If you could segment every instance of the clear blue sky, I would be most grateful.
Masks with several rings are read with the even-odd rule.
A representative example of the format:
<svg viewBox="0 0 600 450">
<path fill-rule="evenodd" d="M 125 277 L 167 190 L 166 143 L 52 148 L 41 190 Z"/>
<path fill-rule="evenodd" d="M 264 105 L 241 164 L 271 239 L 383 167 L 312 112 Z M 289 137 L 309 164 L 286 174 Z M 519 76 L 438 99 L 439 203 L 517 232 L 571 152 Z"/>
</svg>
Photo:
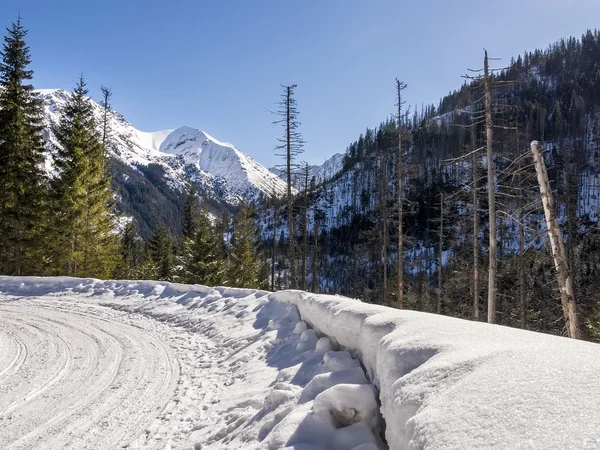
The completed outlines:
<svg viewBox="0 0 600 450">
<path fill-rule="evenodd" d="M 97 0 L 7 0 L 0 2 L 0 16 L 7 27 L 20 11 L 29 32 L 36 88 L 71 88 L 82 71 L 96 99 L 101 83 L 114 90 L 113 106 L 140 130 L 151 131 L 188 125 L 199 128 L 221 140 L 231 142 L 268 167 L 278 162 L 273 150 L 281 130 L 270 123 L 275 119 L 267 111 L 276 107 L 281 84 L 298 84 L 297 95 L 303 137 L 307 142 L 303 159 L 311 163 L 322 163 L 328 155 L 344 150 L 368 126 L 376 126 L 394 110 L 394 77 L 407 82 L 406 98 L 410 104 L 437 103 L 440 97 L 461 85 L 467 68 L 480 67 L 484 47 L 506 65 L 511 57 L 570 35 L 580 36 L 587 29 L 600 25 L 600 1 L 596 0 L 256 0 Z"/>
</svg>

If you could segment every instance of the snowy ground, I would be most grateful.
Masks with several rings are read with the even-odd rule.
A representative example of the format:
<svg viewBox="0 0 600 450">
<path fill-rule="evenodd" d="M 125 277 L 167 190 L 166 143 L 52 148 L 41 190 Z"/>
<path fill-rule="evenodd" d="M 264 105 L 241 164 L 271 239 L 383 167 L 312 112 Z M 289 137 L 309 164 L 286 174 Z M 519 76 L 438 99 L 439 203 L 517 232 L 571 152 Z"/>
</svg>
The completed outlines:
<svg viewBox="0 0 600 450">
<path fill-rule="evenodd" d="M 270 448 L 375 450 L 386 448 L 381 441 L 382 426 L 376 390 L 369 384 L 359 361 L 344 351 L 333 351 L 327 338 L 318 339 L 314 330 L 307 330 L 293 305 L 268 300 L 268 293 L 236 289 L 195 287 L 152 282 L 114 282 L 61 278 L 34 279 L 0 277 L 0 449 L 116 449 L 235 449 Z"/>
<path fill-rule="evenodd" d="M 270 294 L 258 291 L 138 281 L 108 281 L 56 278 L 41 279 L 0 277 L 0 449 L 259 449 L 332 450 L 437 449 L 600 449 L 600 345 L 418 312 L 394 310 L 341 297 L 286 291 Z"/>
</svg>

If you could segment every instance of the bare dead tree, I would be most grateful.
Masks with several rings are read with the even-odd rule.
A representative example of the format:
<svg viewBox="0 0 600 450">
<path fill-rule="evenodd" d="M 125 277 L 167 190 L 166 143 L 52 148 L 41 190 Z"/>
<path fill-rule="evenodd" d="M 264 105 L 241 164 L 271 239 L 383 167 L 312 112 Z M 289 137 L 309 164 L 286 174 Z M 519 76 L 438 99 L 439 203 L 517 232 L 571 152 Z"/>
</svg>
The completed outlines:
<svg viewBox="0 0 600 450">
<path fill-rule="evenodd" d="M 110 89 L 104 86 L 101 86 L 102 100 L 101 105 L 103 109 L 102 132 L 102 144 L 104 156 L 106 157 L 110 129 L 109 128 L 109 115 L 112 110 L 112 108 L 110 104 L 110 100 L 112 96 L 112 93 Z"/>
<path fill-rule="evenodd" d="M 472 123 L 470 128 L 471 148 L 471 154 L 472 190 L 472 210 L 473 232 L 473 280 L 472 284 L 473 294 L 473 320 L 479 320 L 479 233 L 479 215 L 478 180 L 479 176 L 478 165 L 476 135 L 476 124 Z"/>
<path fill-rule="evenodd" d="M 281 143 L 275 149 L 285 151 L 277 155 L 285 159 L 285 168 L 287 180 L 287 213 L 289 240 L 290 288 L 297 288 L 296 257 L 295 252 L 296 248 L 294 228 L 293 197 L 294 190 L 292 186 L 292 179 L 293 169 L 297 167 L 294 161 L 298 155 L 302 153 L 304 142 L 298 130 L 299 126 L 297 103 L 294 97 L 294 91 L 297 85 L 290 85 L 288 86 L 282 86 L 283 92 L 281 95 L 282 99 L 279 104 L 279 108 L 276 114 L 280 116 L 280 120 L 273 122 L 276 124 L 282 124 L 284 127 L 284 133 L 283 137 L 277 140 Z"/>
<path fill-rule="evenodd" d="M 488 278 L 488 323 L 495 323 L 496 307 L 496 299 L 497 289 L 496 285 L 497 269 L 497 241 L 496 218 L 495 191 L 495 179 L 493 153 L 493 131 L 492 110 L 490 78 L 488 54 L 486 49 L 484 56 L 484 77 L 486 136 L 486 155 L 488 186 L 488 203 L 489 225 L 489 265 L 488 269 L 489 273 Z"/>
<path fill-rule="evenodd" d="M 388 198 L 387 159 L 386 150 L 379 145 L 379 180 L 378 185 L 379 189 L 379 216 L 380 220 L 381 252 L 382 287 L 382 301 L 384 305 L 388 305 L 388 218 L 388 210 L 387 206 Z"/>
<path fill-rule="evenodd" d="M 309 182 L 310 168 L 307 162 L 305 163 L 303 169 L 303 185 L 302 189 L 303 195 L 303 200 L 301 221 L 302 231 L 302 250 L 301 255 L 300 278 L 300 290 L 306 290 L 306 280 L 307 276 L 306 271 L 306 267 L 308 244 L 308 229 L 307 231 L 308 218 Z"/>
<path fill-rule="evenodd" d="M 443 258 L 444 229 L 444 193 L 440 191 L 440 214 L 439 223 L 440 221 L 439 230 L 439 239 L 438 243 L 439 247 L 438 252 L 438 278 L 437 301 L 437 306 L 436 310 L 437 314 L 441 314 L 442 310 L 442 280 Z"/>
<path fill-rule="evenodd" d="M 550 242 L 556 270 L 567 333 L 570 338 L 580 339 L 580 334 L 578 324 L 573 284 L 573 280 L 567 264 L 567 257 L 563 240 L 557 217 L 545 163 L 543 157 L 540 143 L 537 141 L 531 141 L 531 147 L 540 189 L 540 193 L 546 219 L 548 235 Z"/>
<path fill-rule="evenodd" d="M 398 150 L 397 165 L 397 198 L 398 220 L 398 270 L 397 279 L 398 283 L 397 290 L 397 294 L 398 298 L 397 305 L 399 309 L 403 309 L 404 305 L 404 258 L 403 243 L 404 239 L 403 220 L 403 191 L 404 177 L 403 179 L 404 166 L 402 145 L 403 131 L 403 126 L 404 122 L 402 112 L 402 107 L 405 102 L 402 99 L 402 91 L 406 88 L 406 84 L 396 79 L 397 103 Z"/>
<path fill-rule="evenodd" d="M 271 290 L 275 292 L 275 269 L 276 265 L 277 245 L 277 228 L 278 214 L 279 200 L 276 193 L 274 187 L 272 196 L 273 210 L 273 234 L 272 236 L 273 240 L 272 244 L 271 263 Z"/>
</svg>

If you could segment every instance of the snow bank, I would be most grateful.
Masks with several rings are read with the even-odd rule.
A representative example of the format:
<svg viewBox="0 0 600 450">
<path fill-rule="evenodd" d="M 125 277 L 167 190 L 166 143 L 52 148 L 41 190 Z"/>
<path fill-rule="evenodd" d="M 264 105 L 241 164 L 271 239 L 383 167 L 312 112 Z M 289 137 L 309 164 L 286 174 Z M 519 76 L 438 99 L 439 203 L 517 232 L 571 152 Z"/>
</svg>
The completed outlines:
<svg viewBox="0 0 600 450">
<path fill-rule="evenodd" d="M 385 436 L 390 449 L 542 448 L 546 449 L 585 448 L 600 448 L 600 345 L 553 336 L 418 312 L 396 310 L 337 296 L 317 295 L 296 291 L 284 291 L 271 294 L 270 300 L 296 305 L 302 319 L 322 335 L 326 335 L 334 345 L 359 357 L 375 386 L 380 390 L 381 412 L 386 422 Z M 351 398 L 359 393 L 355 389 L 346 392 L 344 383 L 333 388 L 344 393 L 337 395 L 331 390 L 317 396 L 315 410 L 321 402 L 336 404 L 330 399 Z M 318 386 L 327 386 L 327 378 L 314 377 L 307 387 L 318 390 Z M 373 405 L 362 399 L 361 403 L 367 410 Z M 370 413 L 356 410 L 355 415 Z M 352 371 L 342 375 L 352 377 Z"/>
<path fill-rule="evenodd" d="M 0 277 L 0 303 L 22 304 L 32 308 L 36 304 L 65 311 L 76 310 L 80 303 L 89 307 L 113 309 L 123 314 L 124 321 L 141 314 L 169 325 L 175 330 L 163 336 L 168 344 L 168 335 L 175 334 L 171 344 L 177 354 L 181 374 L 172 401 L 146 429 L 128 448 L 277 449 L 290 448 L 309 450 L 384 450 L 382 422 L 377 391 L 369 382 L 359 360 L 346 351 L 333 348 L 331 340 L 320 336 L 301 321 L 296 307 L 290 304 L 269 300 L 269 293 L 264 291 L 147 281 L 107 281 L 71 278 Z"/>
<path fill-rule="evenodd" d="M 586 449 L 600 448 L 600 346 L 547 335 L 411 311 L 399 311 L 337 296 L 316 295 L 297 291 L 269 292 L 221 287 L 214 288 L 149 281 L 108 281 L 67 278 L 22 278 L 0 277 L 0 293 L 12 304 L 40 299 L 49 304 L 69 299 L 147 316 L 201 337 L 204 347 L 182 354 L 193 366 L 187 373 L 182 359 L 183 389 L 169 410 L 173 422 L 180 423 L 181 444 L 172 448 L 259 449 L 268 448 L 370 450 L 386 448 L 381 439 L 385 418 L 385 437 L 390 449 L 442 449 L 503 448 Z M 195 340 L 182 336 L 181 342 L 190 347 Z M 157 430 L 168 431 L 158 418 Z"/>
</svg>

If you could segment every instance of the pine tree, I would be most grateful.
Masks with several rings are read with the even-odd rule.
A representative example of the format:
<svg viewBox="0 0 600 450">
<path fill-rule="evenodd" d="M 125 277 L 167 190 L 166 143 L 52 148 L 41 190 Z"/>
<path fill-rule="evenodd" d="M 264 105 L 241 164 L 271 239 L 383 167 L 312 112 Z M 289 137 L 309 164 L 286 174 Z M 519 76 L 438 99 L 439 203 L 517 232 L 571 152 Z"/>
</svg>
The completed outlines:
<svg viewBox="0 0 600 450">
<path fill-rule="evenodd" d="M 55 219 L 54 228 L 57 234 L 53 250 L 53 264 L 59 272 L 74 276 L 90 276 L 104 278 L 109 276 L 118 258 L 117 237 L 114 232 L 114 217 L 111 213 L 113 193 L 107 173 L 102 142 L 96 127 L 92 105 L 88 98 L 84 80 L 81 76 L 71 98 L 61 112 L 62 116 L 59 124 L 54 130 L 58 145 L 55 163 L 58 174 L 51 184 L 52 198 L 54 203 Z"/>
<path fill-rule="evenodd" d="M 138 233 L 136 222 L 130 221 L 125 227 L 121 235 L 120 250 L 121 248 L 121 259 L 116 270 L 116 275 L 118 278 L 129 279 L 133 279 L 138 278 L 138 266 L 142 263 L 144 254 L 144 248 L 143 241 Z"/>
<path fill-rule="evenodd" d="M 153 234 L 147 244 L 147 255 L 149 259 L 145 264 L 145 274 L 147 278 L 160 280 L 171 281 L 173 272 L 173 253 L 174 243 L 173 238 L 168 228 L 164 225 L 160 225 Z"/>
<path fill-rule="evenodd" d="M 246 204 L 242 204 L 234 220 L 234 230 L 232 242 L 230 246 L 227 263 L 226 280 L 229 285 L 237 287 L 254 288 L 260 288 L 264 286 L 263 280 L 260 279 L 261 267 L 260 257 L 257 254 L 255 244 L 255 228 L 253 212 L 250 206 Z"/>
<path fill-rule="evenodd" d="M 26 69 L 31 62 L 29 49 L 24 40 L 27 31 L 22 27 L 20 16 L 8 31 L 1 54 L 0 76 L 0 273 L 15 275 L 39 274 L 41 270 L 42 252 L 42 235 L 44 224 L 45 179 L 41 166 L 44 160 L 42 110 L 41 101 L 35 97 L 32 84 L 26 84 L 32 77 L 33 72 Z"/>
<path fill-rule="evenodd" d="M 209 219 L 208 213 L 205 209 L 201 209 L 197 214 L 195 222 L 197 230 L 193 238 L 191 246 L 191 256 L 186 269 L 187 279 L 186 283 L 199 284 L 210 286 L 218 284 L 222 277 L 222 266 L 219 254 L 221 244 L 215 235 L 215 231 Z"/>
</svg>

